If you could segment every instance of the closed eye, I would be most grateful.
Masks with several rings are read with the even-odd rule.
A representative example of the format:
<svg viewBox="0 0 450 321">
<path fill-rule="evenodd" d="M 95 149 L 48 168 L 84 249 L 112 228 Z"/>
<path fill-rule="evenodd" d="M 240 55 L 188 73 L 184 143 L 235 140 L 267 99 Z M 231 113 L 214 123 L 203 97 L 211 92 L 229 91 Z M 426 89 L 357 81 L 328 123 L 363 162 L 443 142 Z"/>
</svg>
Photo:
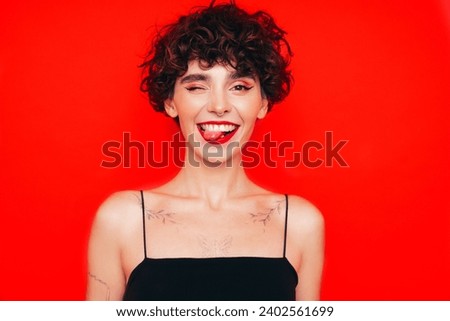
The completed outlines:
<svg viewBox="0 0 450 321">
<path fill-rule="evenodd" d="M 203 87 L 195 86 L 189 86 L 184 88 L 189 91 L 189 92 L 202 90 L 204 89 Z"/>
</svg>

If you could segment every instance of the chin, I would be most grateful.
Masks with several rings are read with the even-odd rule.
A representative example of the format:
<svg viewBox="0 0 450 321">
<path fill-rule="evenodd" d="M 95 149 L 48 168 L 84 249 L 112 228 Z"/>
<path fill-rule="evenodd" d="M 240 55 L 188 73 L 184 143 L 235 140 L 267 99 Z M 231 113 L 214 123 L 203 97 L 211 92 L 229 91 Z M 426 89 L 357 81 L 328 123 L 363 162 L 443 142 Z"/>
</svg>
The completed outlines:
<svg viewBox="0 0 450 321">
<path fill-rule="evenodd" d="M 232 145 L 220 145 L 206 144 L 202 144 L 201 150 L 197 150 L 196 159 L 200 159 L 202 163 L 209 167 L 215 168 L 224 167 L 239 166 L 240 158 L 235 156 L 237 156 L 239 152 L 235 147 L 232 151 L 231 149 Z M 237 145 L 237 141 L 236 143 L 233 145 Z"/>
</svg>

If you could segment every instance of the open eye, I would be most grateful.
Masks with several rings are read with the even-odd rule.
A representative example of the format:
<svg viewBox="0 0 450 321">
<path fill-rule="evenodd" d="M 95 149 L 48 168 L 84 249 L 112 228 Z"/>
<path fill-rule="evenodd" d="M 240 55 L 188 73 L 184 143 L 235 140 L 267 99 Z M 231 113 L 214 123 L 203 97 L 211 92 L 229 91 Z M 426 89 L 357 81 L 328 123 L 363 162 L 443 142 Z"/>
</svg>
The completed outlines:
<svg viewBox="0 0 450 321">
<path fill-rule="evenodd" d="M 234 86 L 233 85 L 232 90 L 237 91 L 247 91 L 253 88 L 253 86 L 248 86 L 240 84 Z"/>
</svg>

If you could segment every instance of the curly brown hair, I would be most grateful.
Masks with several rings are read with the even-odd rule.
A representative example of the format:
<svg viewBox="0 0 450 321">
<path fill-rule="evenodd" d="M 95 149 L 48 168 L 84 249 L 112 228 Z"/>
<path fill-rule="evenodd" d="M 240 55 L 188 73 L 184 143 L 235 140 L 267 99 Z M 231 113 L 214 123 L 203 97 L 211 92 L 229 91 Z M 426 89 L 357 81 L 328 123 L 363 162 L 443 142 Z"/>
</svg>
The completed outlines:
<svg viewBox="0 0 450 321">
<path fill-rule="evenodd" d="M 148 94 L 150 103 L 156 111 L 164 112 L 164 100 L 172 96 L 176 80 L 187 71 L 189 61 L 198 60 L 207 68 L 219 63 L 230 65 L 241 75 L 256 75 L 260 82 L 264 97 L 267 98 L 269 110 L 274 104 L 283 100 L 289 94 L 292 78 L 291 73 L 288 67 L 292 54 L 289 44 L 285 38 L 286 32 L 276 25 L 273 18 L 266 12 L 260 11 L 250 14 L 240 8 L 232 1 L 228 4 L 221 4 L 215 5 L 214 1 L 207 7 L 196 8 L 190 14 L 180 17 L 176 23 L 167 25 L 160 30 L 154 39 L 152 47 L 141 66 L 143 70 L 143 78 L 141 84 L 141 90 Z"/>
</svg>

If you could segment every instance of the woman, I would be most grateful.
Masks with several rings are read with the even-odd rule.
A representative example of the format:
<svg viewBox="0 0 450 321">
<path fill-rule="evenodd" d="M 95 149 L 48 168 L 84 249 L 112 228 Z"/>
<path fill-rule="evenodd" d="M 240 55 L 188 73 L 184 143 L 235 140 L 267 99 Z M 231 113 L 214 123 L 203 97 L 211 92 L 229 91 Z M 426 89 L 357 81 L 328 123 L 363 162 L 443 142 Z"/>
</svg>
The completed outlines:
<svg viewBox="0 0 450 321">
<path fill-rule="evenodd" d="M 143 66 L 146 73 L 143 83 L 143 90 L 149 93 L 151 103 L 157 111 L 164 112 L 177 121 L 187 142 L 187 148 L 184 166 L 175 178 L 160 187 L 146 191 L 124 191 L 112 195 L 99 209 L 93 226 L 89 247 L 89 275 L 87 299 L 99 300 L 319 300 L 323 256 L 323 219 L 318 210 L 306 200 L 296 196 L 278 194 L 261 188 L 248 179 L 241 164 L 242 147 L 248 140 L 258 119 L 264 118 L 272 106 L 280 101 L 289 93 L 291 75 L 287 69 L 291 53 L 282 31 L 265 12 L 249 14 L 232 3 L 198 9 L 161 31 Z"/>
</svg>

